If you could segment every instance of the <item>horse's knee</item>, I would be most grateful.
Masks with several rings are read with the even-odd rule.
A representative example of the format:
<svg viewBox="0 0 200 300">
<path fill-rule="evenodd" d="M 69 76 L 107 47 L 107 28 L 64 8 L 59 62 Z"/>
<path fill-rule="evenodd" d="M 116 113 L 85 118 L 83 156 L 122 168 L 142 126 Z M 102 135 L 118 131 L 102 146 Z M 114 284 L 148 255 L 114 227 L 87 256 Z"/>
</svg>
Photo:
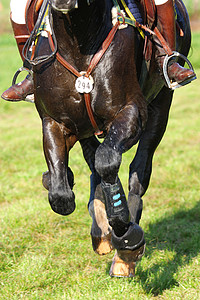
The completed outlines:
<svg viewBox="0 0 200 300">
<path fill-rule="evenodd" d="M 64 190 L 60 188 L 55 190 L 49 191 L 49 202 L 52 209 L 55 212 L 62 215 L 68 215 L 72 213 L 75 209 L 76 205 L 75 204 L 75 196 L 71 189 L 65 190 Z"/>
<path fill-rule="evenodd" d="M 63 186 L 59 186 L 59 187 L 55 189 L 55 187 L 51 186 L 51 182 L 50 175 L 49 171 L 44 172 L 42 178 L 42 182 L 44 187 L 49 191 L 49 195 L 48 196 L 50 205 L 53 211 L 59 214 L 64 215 L 68 215 L 72 213 L 75 209 L 76 205 L 75 204 L 75 196 L 72 190 L 74 183 L 74 177 L 72 172 L 70 168 L 68 168 L 67 171 L 67 181 L 69 184 L 68 189 L 64 188 Z"/>
<path fill-rule="evenodd" d="M 68 215 L 72 213 L 75 209 L 75 198 L 74 194 L 72 190 L 74 183 L 74 178 L 73 173 L 69 167 L 67 169 L 67 173 L 66 180 L 69 184 L 68 189 L 63 188 L 65 187 L 60 187 L 56 189 L 55 188 L 54 186 L 51 186 L 51 179 L 50 172 L 48 171 L 44 172 L 42 178 L 42 182 L 44 187 L 49 191 L 49 195 L 48 196 L 50 205 L 53 211 L 59 214 L 64 215 Z"/>
<path fill-rule="evenodd" d="M 95 168 L 100 176 L 101 176 L 101 178 L 107 182 L 109 182 L 113 183 L 113 181 L 115 181 L 121 162 L 121 154 L 109 146 L 103 143 L 97 148 L 95 156 Z"/>
</svg>

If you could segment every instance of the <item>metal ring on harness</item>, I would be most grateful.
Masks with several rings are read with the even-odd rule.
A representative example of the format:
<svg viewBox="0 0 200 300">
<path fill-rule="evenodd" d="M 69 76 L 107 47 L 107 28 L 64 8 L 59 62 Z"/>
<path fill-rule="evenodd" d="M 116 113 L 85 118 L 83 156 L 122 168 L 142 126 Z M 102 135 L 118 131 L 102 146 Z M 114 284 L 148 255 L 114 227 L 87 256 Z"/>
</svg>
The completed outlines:
<svg viewBox="0 0 200 300">
<path fill-rule="evenodd" d="M 16 84 L 17 77 L 18 77 L 20 73 L 24 71 L 28 72 L 31 77 L 33 72 L 30 70 L 24 67 L 20 67 L 15 73 L 13 77 L 12 84 L 12 85 Z"/>
<path fill-rule="evenodd" d="M 187 80 L 182 83 L 172 82 L 170 81 L 167 70 L 168 68 L 169 61 L 175 57 L 180 57 L 182 59 L 188 64 L 189 68 L 193 70 L 194 71 L 193 67 L 191 63 L 184 55 L 179 53 L 180 52 L 173 51 L 173 54 L 171 55 L 166 55 L 163 64 L 163 74 L 168 87 L 173 90 L 182 86 L 188 83 L 188 81 Z M 195 79 L 194 77 L 192 80 L 190 79 L 189 78 L 189 82 L 193 80 Z"/>
</svg>

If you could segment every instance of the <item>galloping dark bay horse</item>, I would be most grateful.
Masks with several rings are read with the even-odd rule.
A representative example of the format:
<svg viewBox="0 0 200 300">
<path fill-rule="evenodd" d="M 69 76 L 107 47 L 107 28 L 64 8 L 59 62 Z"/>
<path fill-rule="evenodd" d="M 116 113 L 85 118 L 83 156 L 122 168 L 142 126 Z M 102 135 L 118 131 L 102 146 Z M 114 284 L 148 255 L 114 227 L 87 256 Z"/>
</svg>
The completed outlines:
<svg viewBox="0 0 200 300">
<path fill-rule="evenodd" d="M 91 234 L 94 250 L 100 254 L 106 254 L 113 248 L 118 249 L 109 273 L 113 276 L 134 276 L 135 262 L 143 255 L 145 247 L 144 233 L 139 224 L 143 207 L 142 198 L 148 188 L 152 167 L 153 154 L 161 140 L 166 128 L 173 91 L 166 86 L 158 70 L 154 57 L 154 45 L 152 49 L 152 56 L 148 63 L 144 64 L 143 57 L 144 40 L 137 29 L 131 26 L 121 29 L 112 24 L 112 9 L 114 5 L 112 0 L 85 0 L 79 1 L 71 0 L 51 0 L 52 8 L 53 29 L 57 43 L 57 54 L 49 60 L 34 68 L 35 104 L 42 121 L 44 153 L 49 170 L 43 176 L 43 183 L 49 192 L 49 201 L 52 208 L 55 212 L 64 215 L 71 214 L 75 208 L 75 197 L 73 191 L 73 174 L 68 165 L 69 151 L 78 140 L 81 144 L 84 156 L 92 173 L 91 178 L 91 192 L 89 204 L 89 211 L 93 219 Z M 187 13 L 181 0 L 176 0 L 177 14 L 181 16 L 179 24 L 184 36 L 177 35 L 177 51 L 187 56 L 190 46 L 190 27 Z M 129 192 L 127 202 L 118 174 L 123 153 L 129 149 L 139 141 L 136 154 L 130 165 L 129 182 Z M 94 136 L 95 131 L 105 138 L 102 143 Z M 39 47 L 38 54 L 42 53 L 45 47 Z M 51 48 L 55 49 L 52 42 Z M 151 69 L 147 70 L 149 64 Z"/>
</svg>

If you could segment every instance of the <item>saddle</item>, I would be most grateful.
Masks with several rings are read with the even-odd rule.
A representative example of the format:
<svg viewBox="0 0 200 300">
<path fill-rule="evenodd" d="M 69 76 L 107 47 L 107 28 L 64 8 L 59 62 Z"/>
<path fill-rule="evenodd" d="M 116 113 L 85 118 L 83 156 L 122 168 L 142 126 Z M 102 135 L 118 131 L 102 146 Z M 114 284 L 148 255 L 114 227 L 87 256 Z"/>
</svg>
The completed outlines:
<svg viewBox="0 0 200 300">
<path fill-rule="evenodd" d="M 145 39 L 143 53 L 143 60 L 145 63 L 145 69 L 147 66 L 147 70 L 149 70 L 150 62 L 152 58 L 153 54 L 154 42 L 152 42 L 152 37 L 154 34 L 154 37 L 163 50 L 163 53 L 167 54 L 167 57 L 173 57 L 173 52 L 168 45 L 161 33 L 162 29 L 157 19 L 156 8 L 154 0 L 124 0 L 116 1 L 118 0 L 113 0 L 114 5 L 117 5 L 119 9 L 118 14 L 121 17 L 123 25 L 127 19 L 124 15 L 123 9 L 129 17 L 128 19 L 133 23 L 130 25 L 137 27 L 140 33 Z M 26 8 L 26 22 L 27 28 L 30 34 L 30 41 L 31 39 L 31 34 L 41 14 L 39 10 L 43 11 L 43 6 L 49 3 L 42 0 L 28 0 Z M 176 21 L 177 33 L 182 36 L 183 32 Z M 166 80 L 168 79 L 167 70 L 167 63 L 163 72 Z M 56 52 L 55 48 L 53 52 L 50 56 L 51 58 Z M 176 9 L 176 13 L 180 15 L 180 12 Z M 45 56 L 45 60 L 49 58 Z M 186 61 L 186 57 L 182 58 Z M 34 57 L 34 51 L 32 57 L 30 58 Z"/>
<path fill-rule="evenodd" d="M 160 33 L 157 29 L 156 24 L 157 26 L 156 9 L 155 4 L 153 0 L 124 0 L 125 6 L 126 4 L 128 8 L 132 13 L 138 24 L 143 21 L 143 24 L 147 24 L 148 28 L 153 31 L 156 26 L 156 34 L 159 35 L 159 39 L 161 39 L 161 43 L 164 44 L 164 48 L 166 52 L 171 52 L 167 44 Z M 30 35 L 32 31 L 33 30 L 38 17 L 41 6 L 42 6 L 43 0 L 29 0 L 27 1 L 26 10 L 26 25 Z M 151 59 L 152 53 L 152 43 L 149 42 L 149 38 L 146 34 L 145 40 L 144 53 L 145 60 L 148 61 Z M 177 26 L 177 30 L 178 28 L 181 35 L 184 32 L 182 32 L 180 27 L 176 21 Z"/>
</svg>

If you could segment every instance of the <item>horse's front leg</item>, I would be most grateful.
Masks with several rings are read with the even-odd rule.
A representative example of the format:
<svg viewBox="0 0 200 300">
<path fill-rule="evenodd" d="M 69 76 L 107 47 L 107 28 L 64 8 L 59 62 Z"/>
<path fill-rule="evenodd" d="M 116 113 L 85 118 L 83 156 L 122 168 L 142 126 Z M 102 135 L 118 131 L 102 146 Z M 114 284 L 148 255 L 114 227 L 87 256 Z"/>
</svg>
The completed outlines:
<svg viewBox="0 0 200 300">
<path fill-rule="evenodd" d="M 102 179 L 101 184 L 105 199 L 106 209 L 108 220 L 113 229 L 112 232 L 112 236 L 111 240 L 113 245 L 121 256 L 116 258 L 115 261 L 121 259 L 120 263 L 115 264 L 114 270 L 112 265 L 110 274 L 113 276 L 134 276 L 134 260 L 137 260 L 144 251 L 144 234 L 141 228 L 135 223 L 130 221 L 128 206 L 123 188 L 118 178 L 118 173 L 121 162 L 122 154 L 133 146 L 137 142 L 142 131 L 142 120 L 136 105 L 132 103 L 130 103 L 123 108 L 112 123 L 109 131 L 103 143 L 97 149 L 95 157 L 95 166 Z"/>
<path fill-rule="evenodd" d="M 73 175 L 71 171 L 68 167 L 68 153 L 70 149 L 74 144 L 76 140 L 75 136 L 70 136 L 62 125 L 58 123 L 49 117 L 46 117 L 42 120 L 43 124 L 43 144 L 44 152 L 49 171 L 43 175 L 43 183 L 45 187 L 49 190 L 49 202 L 53 211 L 57 213 L 62 215 L 66 215 L 70 214 L 74 211 L 75 207 L 75 197 L 72 191 L 73 179 Z"/>
</svg>

